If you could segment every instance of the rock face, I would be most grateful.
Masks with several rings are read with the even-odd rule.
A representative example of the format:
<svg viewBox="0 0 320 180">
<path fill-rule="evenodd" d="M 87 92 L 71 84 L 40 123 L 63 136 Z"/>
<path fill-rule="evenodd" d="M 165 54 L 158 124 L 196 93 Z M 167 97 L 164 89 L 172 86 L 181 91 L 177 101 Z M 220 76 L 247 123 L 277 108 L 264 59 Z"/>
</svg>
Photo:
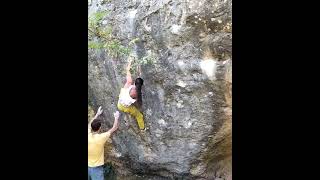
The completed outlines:
<svg viewBox="0 0 320 180">
<path fill-rule="evenodd" d="M 160 179 L 231 179 L 231 140 L 232 76 L 232 45 L 231 0 L 114 0 L 109 1 L 93 0 L 88 3 L 89 15 L 102 10 L 110 10 L 108 16 L 104 18 L 103 24 L 111 25 L 113 29 L 112 34 L 124 45 L 128 44 L 133 38 L 139 38 L 132 51 L 139 59 L 150 55 L 154 56 L 154 63 L 141 65 L 141 76 L 144 80 L 142 110 L 148 130 L 144 133 L 139 132 L 136 121 L 122 112 L 119 129 L 112 138 L 113 147 L 105 159 L 112 162 L 119 176 L 127 177 L 135 175 L 149 179 L 155 178 Z M 105 129 L 111 128 L 113 121 L 113 112 L 117 110 L 116 106 L 120 89 L 125 83 L 125 67 L 127 63 L 126 57 L 113 58 L 108 56 L 105 50 L 96 50 L 88 49 L 88 84 L 89 104 L 95 111 L 100 104 L 104 108 Z M 138 77 L 135 72 L 133 78 Z"/>
</svg>

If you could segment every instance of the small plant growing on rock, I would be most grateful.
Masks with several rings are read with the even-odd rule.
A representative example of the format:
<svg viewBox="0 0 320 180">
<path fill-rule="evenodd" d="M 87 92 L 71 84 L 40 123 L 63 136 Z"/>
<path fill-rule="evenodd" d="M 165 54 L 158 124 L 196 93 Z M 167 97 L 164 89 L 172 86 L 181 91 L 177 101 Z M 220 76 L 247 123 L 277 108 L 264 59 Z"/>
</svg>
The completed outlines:
<svg viewBox="0 0 320 180">
<path fill-rule="evenodd" d="M 137 74 L 135 73 L 139 72 L 139 67 L 140 69 L 142 65 L 152 65 L 156 63 L 156 58 L 153 54 L 149 54 L 139 59 L 138 58 L 134 58 L 133 63 L 132 61 L 132 66 L 131 70 L 130 70 L 132 74 Z"/>
<path fill-rule="evenodd" d="M 122 45 L 121 42 L 112 35 L 112 28 L 113 27 L 109 26 L 103 28 L 102 25 L 102 21 L 108 13 L 107 11 L 103 11 L 101 12 L 97 12 L 90 16 L 88 22 L 89 40 L 88 44 L 88 48 L 93 49 L 105 49 L 108 55 L 116 58 L 120 56 L 128 56 L 131 52 L 132 45 L 137 41 L 137 38 L 130 41 L 128 46 L 127 47 Z M 98 40 L 94 41 L 93 38 L 98 38 Z"/>
<path fill-rule="evenodd" d="M 110 12 L 107 11 L 99 11 L 91 15 L 88 19 L 88 25 L 89 35 L 90 33 L 95 35 L 96 31 L 98 31 L 101 24 L 101 22 L 105 16 Z"/>
<path fill-rule="evenodd" d="M 107 11 L 100 11 L 91 15 L 88 19 L 88 40 L 89 38 L 88 47 L 90 49 L 102 49 L 106 50 L 106 52 L 110 57 L 117 58 L 121 56 L 128 57 L 132 52 L 133 47 L 138 40 L 139 42 L 139 38 L 135 38 L 130 41 L 126 46 L 122 45 L 118 39 L 113 36 L 112 31 L 112 26 L 103 27 L 102 22 L 109 12 Z M 141 58 L 134 58 L 131 71 L 134 74 L 140 71 L 141 65 L 149 65 L 154 64 L 156 59 L 153 54 L 147 53 L 149 54 Z"/>
</svg>

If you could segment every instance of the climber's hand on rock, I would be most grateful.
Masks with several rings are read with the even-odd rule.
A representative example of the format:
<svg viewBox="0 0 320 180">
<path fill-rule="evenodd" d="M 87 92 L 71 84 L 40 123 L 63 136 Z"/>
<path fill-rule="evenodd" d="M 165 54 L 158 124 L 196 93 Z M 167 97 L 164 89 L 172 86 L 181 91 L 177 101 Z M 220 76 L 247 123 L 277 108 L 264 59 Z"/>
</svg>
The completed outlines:
<svg viewBox="0 0 320 180">
<path fill-rule="evenodd" d="M 118 119 L 120 115 L 119 111 L 116 111 L 114 114 L 115 119 Z"/>
<path fill-rule="evenodd" d="M 130 71 L 131 67 L 129 64 L 126 69 L 127 72 Z"/>
<path fill-rule="evenodd" d="M 133 60 L 133 58 L 131 57 L 128 58 L 128 62 L 127 69 L 125 70 L 129 71 L 131 68 L 131 64 Z"/>
<path fill-rule="evenodd" d="M 128 63 L 130 66 L 133 60 L 133 57 L 131 55 L 128 59 Z"/>
</svg>

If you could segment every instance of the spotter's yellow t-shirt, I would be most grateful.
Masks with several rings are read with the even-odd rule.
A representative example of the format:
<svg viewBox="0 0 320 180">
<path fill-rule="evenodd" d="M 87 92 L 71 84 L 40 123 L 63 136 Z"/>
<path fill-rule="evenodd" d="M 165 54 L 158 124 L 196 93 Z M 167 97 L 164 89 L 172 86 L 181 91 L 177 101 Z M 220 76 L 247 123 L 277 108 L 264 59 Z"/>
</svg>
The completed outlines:
<svg viewBox="0 0 320 180">
<path fill-rule="evenodd" d="M 92 132 L 88 132 L 88 167 L 95 167 L 99 166 L 104 165 L 104 146 L 106 142 L 110 137 L 110 133 L 108 132 L 103 133 L 99 134 L 93 134 Z"/>
</svg>

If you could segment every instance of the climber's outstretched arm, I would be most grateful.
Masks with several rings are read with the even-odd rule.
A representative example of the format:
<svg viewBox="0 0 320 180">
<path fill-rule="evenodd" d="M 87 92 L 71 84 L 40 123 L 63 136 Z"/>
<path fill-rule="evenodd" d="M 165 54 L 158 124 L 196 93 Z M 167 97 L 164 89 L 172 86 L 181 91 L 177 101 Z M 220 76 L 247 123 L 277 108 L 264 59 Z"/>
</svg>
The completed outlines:
<svg viewBox="0 0 320 180">
<path fill-rule="evenodd" d="M 113 127 L 109 130 L 105 133 L 111 134 L 110 135 L 118 129 L 119 125 L 119 115 L 120 117 L 119 111 L 116 111 L 114 114 L 114 118 L 115 118 L 114 120 Z"/>
<path fill-rule="evenodd" d="M 93 116 L 95 117 L 91 119 L 88 125 L 88 132 L 92 131 L 91 130 L 91 125 L 92 121 L 98 117 L 98 116 L 102 114 L 103 111 L 101 105 L 98 109 L 98 110 L 95 116 Z"/>
<path fill-rule="evenodd" d="M 127 88 L 131 85 L 132 85 L 132 80 L 131 73 L 130 72 L 132 59 L 130 57 L 129 62 L 126 69 L 126 82 L 124 87 Z"/>
</svg>

